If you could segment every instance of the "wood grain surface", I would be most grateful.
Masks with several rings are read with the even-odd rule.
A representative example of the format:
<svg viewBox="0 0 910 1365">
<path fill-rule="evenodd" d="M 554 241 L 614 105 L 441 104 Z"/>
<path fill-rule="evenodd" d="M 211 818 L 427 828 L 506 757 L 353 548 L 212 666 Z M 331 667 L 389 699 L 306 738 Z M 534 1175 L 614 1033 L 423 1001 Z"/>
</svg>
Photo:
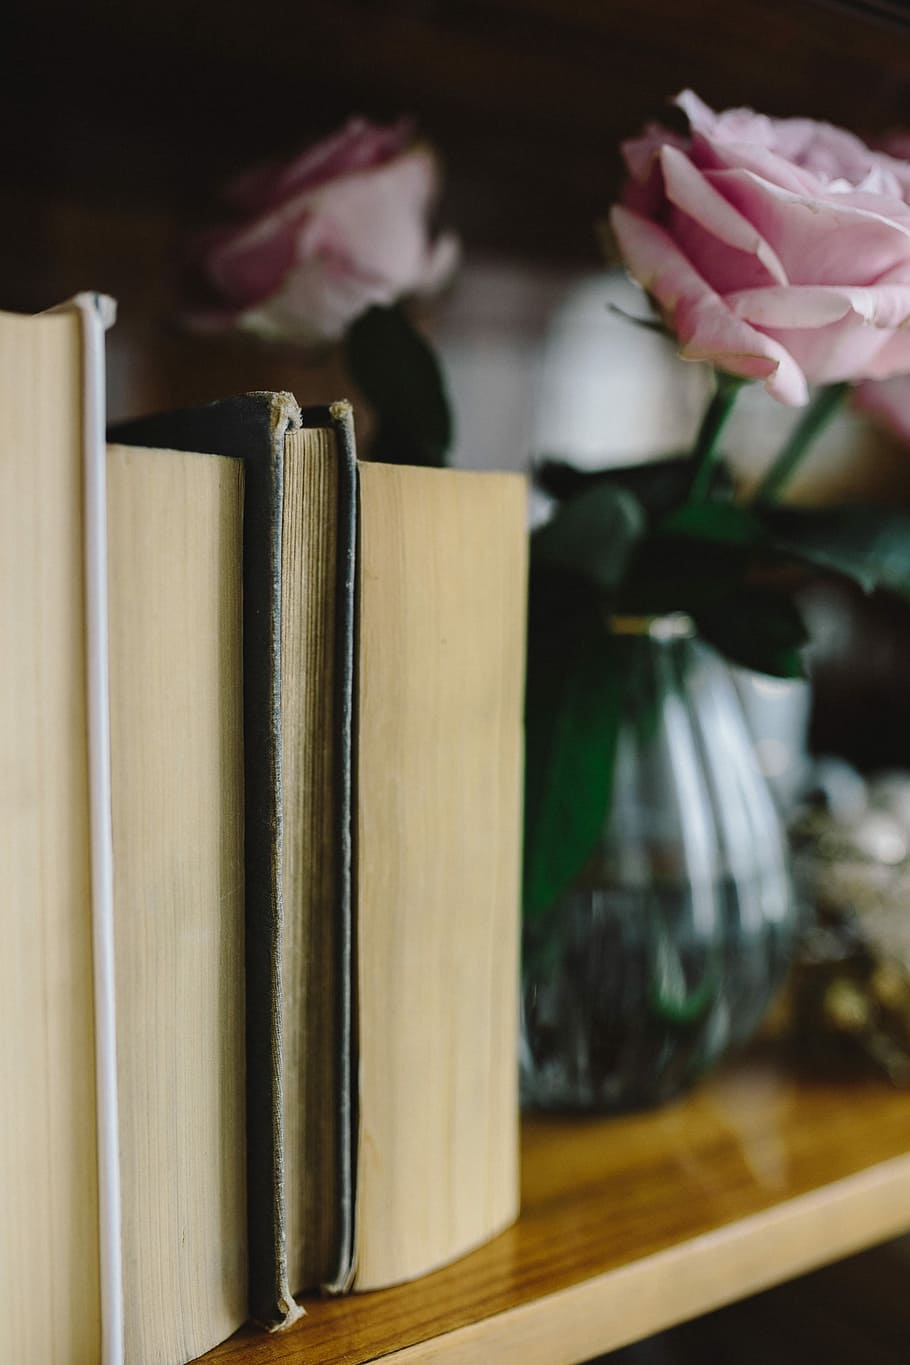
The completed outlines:
<svg viewBox="0 0 910 1365">
<path fill-rule="evenodd" d="M 474 1254 L 420 1281 L 371 1295 L 307 1304 L 307 1317 L 289 1334 L 268 1337 L 248 1327 L 204 1358 L 211 1365 L 343 1365 L 378 1360 L 419 1363 L 522 1360 L 522 1365 L 571 1365 L 910 1230 L 910 1099 L 872 1085 L 801 1082 L 768 1059 L 756 1059 L 725 1070 L 684 1101 L 653 1113 L 587 1121 L 534 1118 L 523 1123 L 522 1216 L 517 1225 Z"/>
</svg>

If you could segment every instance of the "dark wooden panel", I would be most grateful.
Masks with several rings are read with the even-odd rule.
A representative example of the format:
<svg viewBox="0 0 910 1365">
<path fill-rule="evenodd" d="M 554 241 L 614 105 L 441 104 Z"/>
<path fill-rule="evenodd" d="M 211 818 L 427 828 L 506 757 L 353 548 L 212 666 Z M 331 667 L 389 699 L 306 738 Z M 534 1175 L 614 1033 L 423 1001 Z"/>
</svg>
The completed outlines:
<svg viewBox="0 0 910 1365">
<path fill-rule="evenodd" d="M 910 1318 L 907 1302 L 907 1286 L 910 1273 L 910 1242 L 900 1239 L 694 1321 L 640 1345 L 605 1357 L 601 1365 L 727 1365 L 734 1360 L 739 1365 L 804 1365 L 821 1360 L 827 1365 L 906 1365 Z"/>
<path fill-rule="evenodd" d="M 900 122 L 910 112 L 910 43 L 870 5 L 866 15 L 809 0 L 702 0 L 681 7 L 675 0 L 605 3 L 601 0 L 278 0 L 117 5 L 96 0 L 75 7 L 60 0 L 18 1 L 5 38 L 5 172 L 43 184 L 62 184 L 96 196 L 193 206 L 226 170 L 267 153 L 289 149 L 355 110 L 382 117 L 413 110 L 448 158 L 453 209 L 470 241 L 537 255 L 596 258 L 592 223 L 605 212 L 618 180 L 617 141 L 660 111 L 668 95 L 688 84 L 717 106 L 747 103 L 777 114 L 806 113 L 874 132 Z"/>
</svg>

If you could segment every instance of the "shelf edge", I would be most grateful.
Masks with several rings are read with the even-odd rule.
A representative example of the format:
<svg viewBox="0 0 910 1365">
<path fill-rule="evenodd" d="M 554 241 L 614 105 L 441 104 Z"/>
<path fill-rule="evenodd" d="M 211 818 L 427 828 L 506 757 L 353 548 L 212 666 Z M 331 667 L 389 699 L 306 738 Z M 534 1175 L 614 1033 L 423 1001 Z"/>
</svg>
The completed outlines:
<svg viewBox="0 0 910 1365">
<path fill-rule="evenodd" d="M 824 1265 L 910 1230 L 910 1154 L 892 1159 L 655 1254 L 420 1343 L 374 1358 L 386 1365 L 475 1365 L 479 1359 L 496 1360 L 498 1365 L 574 1365 Z"/>
</svg>

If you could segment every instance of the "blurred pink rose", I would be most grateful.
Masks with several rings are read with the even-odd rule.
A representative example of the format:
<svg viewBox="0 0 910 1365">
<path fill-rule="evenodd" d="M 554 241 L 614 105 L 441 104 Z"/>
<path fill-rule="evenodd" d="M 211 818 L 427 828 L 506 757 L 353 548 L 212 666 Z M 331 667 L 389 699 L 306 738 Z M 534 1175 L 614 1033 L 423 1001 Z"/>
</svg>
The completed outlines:
<svg viewBox="0 0 910 1365">
<path fill-rule="evenodd" d="M 910 165 L 895 156 L 872 150 L 849 132 L 806 119 L 775 120 L 742 108 L 716 114 L 688 90 L 674 101 L 689 118 L 689 134 L 683 137 L 654 124 L 621 148 L 630 175 L 622 206 L 613 209 L 610 222 L 623 259 L 631 274 L 650 292 L 680 339 L 683 357 L 707 361 L 730 373 L 764 381 L 769 393 L 784 403 L 799 405 L 807 400 L 807 384 L 886 377 L 910 372 Z"/>
<path fill-rule="evenodd" d="M 428 219 L 437 191 L 436 161 L 429 147 L 416 142 L 409 122 L 381 128 L 356 118 L 331 137 L 305 151 L 288 164 L 253 171 L 238 179 L 225 195 L 236 213 L 234 221 L 205 235 L 196 245 L 192 271 L 204 304 L 191 312 L 189 322 L 199 329 L 216 330 L 238 327 L 266 336 L 311 344 L 338 339 L 354 319 L 373 305 L 388 305 L 405 295 L 428 292 L 444 283 L 457 261 L 457 245 L 453 235 L 432 236 Z"/>
</svg>

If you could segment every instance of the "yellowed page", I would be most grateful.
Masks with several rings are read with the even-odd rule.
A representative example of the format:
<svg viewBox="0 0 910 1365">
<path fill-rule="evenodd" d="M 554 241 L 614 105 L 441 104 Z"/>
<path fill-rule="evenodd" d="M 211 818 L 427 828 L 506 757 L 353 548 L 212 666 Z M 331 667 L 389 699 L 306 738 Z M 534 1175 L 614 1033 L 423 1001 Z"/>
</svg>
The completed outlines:
<svg viewBox="0 0 910 1365">
<path fill-rule="evenodd" d="M 477 1245 L 509 1223 L 517 1214 L 517 1013 L 522 724 L 526 582 L 525 486 L 518 477 L 361 464 L 356 811 L 356 881 L 360 1067 L 360 1131 L 357 1176 L 357 1288 L 364 1289 L 421 1274 Z"/>
<path fill-rule="evenodd" d="M 118 1067 L 126 1359 L 129 1365 L 175 1365 L 195 1357 L 234 1331 L 246 1315 L 244 1164 L 241 573 L 242 464 L 212 456 L 111 447 L 108 453 L 110 672 Z"/>
<path fill-rule="evenodd" d="M 96 1145 L 84 633 L 80 325 L 77 313 L 30 319 L 0 315 L 0 903 L 0 1193 L 0 1282 L 4 1307 L 0 1317 L 0 1360 L 39 1365 L 97 1365 L 100 1353 Z"/>
<path fill-rule="evenodd" d="M 288 432 L 286 440 L 282 551 L 282 723 L 281 754 L 284 813 L 282 878 L 284 918 L 281 991 L 284 1025 L 282 1061 L 288 1264 L 292 1292 L 320 1285 L 334 1273 L 337 1256 L 335 1153 L 336 1094 L 334 1004 L 335 940 L 333 802 L 334 754 L 334 687 L 337 467 L 334 431 L 325 427 Z"/>
</svg>

